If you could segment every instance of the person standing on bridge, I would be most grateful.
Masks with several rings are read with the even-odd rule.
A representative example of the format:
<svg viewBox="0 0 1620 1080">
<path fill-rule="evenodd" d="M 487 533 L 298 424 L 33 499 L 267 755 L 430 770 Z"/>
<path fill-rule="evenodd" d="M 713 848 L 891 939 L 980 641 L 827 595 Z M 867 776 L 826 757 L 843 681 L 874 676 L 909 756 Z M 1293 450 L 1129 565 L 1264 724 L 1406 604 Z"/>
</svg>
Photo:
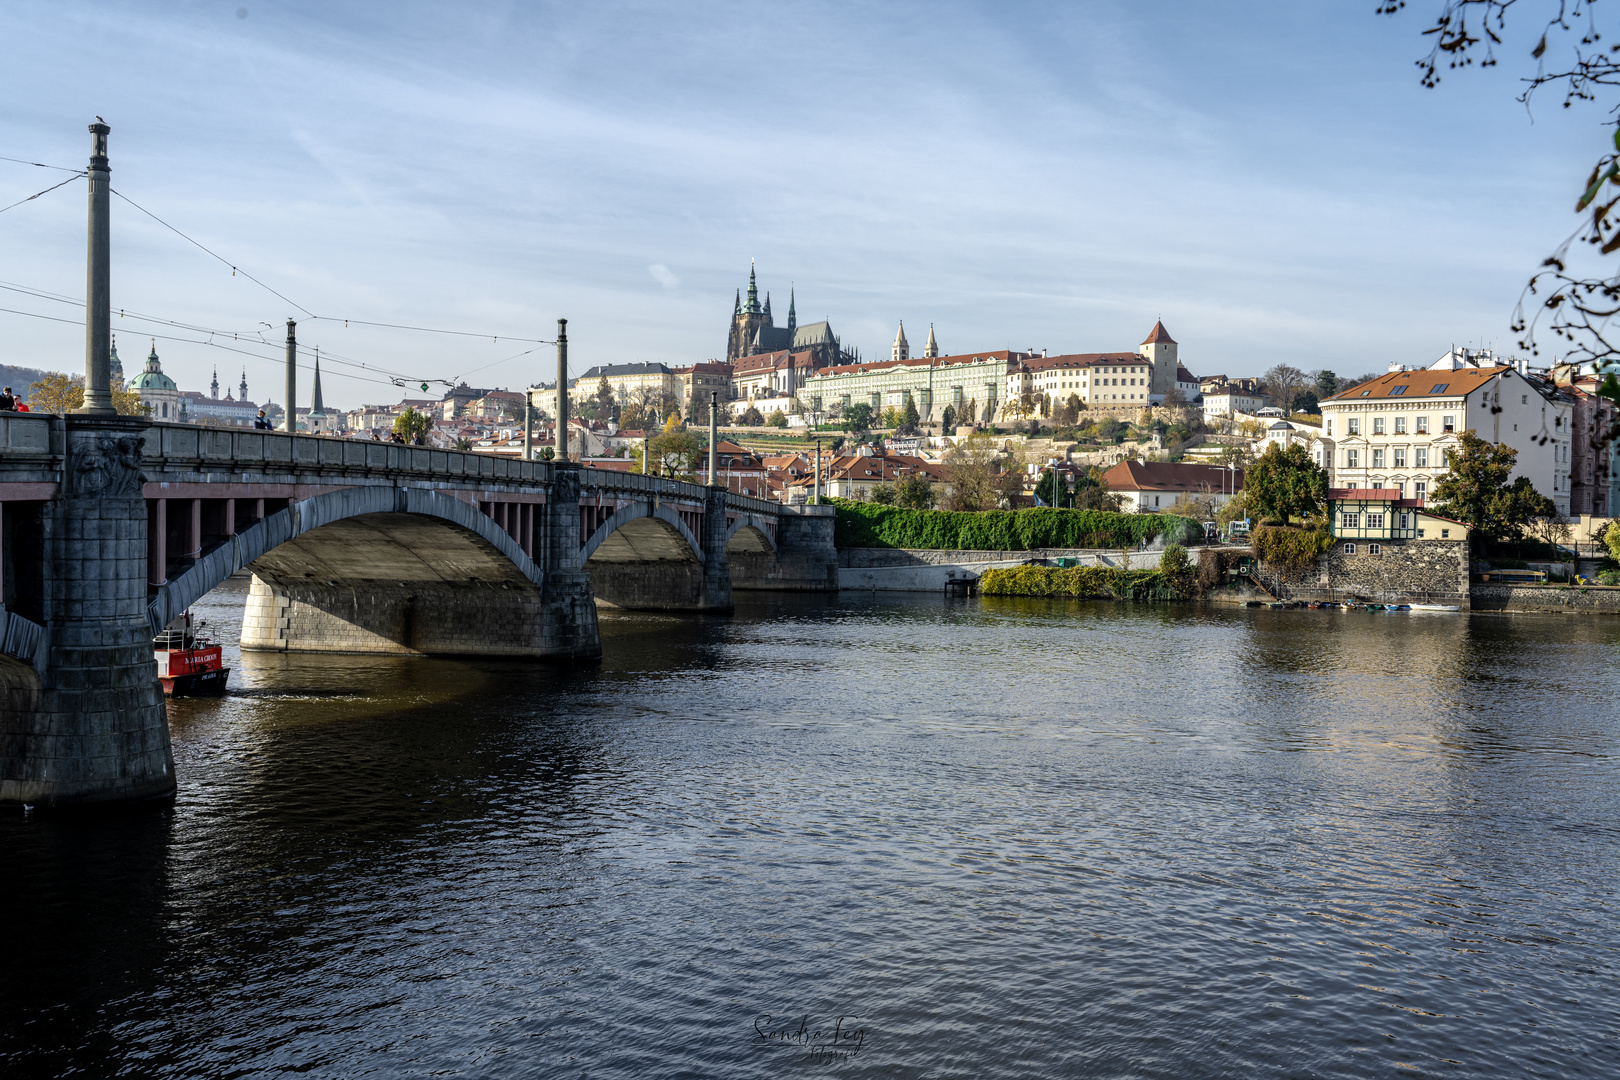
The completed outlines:
<svg viewBox="0 0 1620 1080">
<path fill-rule="evenodd" d="M 271 430 L 272 426 L 266 415 L 265 410 L 260 409 L 254 421 L 253 426 L 255 430 Z"/>
<path fill-rule="evenodd" d="M 17 406 L 17 398 L 13 395 L 11 387 L 7 386 L 0 394 L 0 411 L 15 411 Z"/>
</svg>

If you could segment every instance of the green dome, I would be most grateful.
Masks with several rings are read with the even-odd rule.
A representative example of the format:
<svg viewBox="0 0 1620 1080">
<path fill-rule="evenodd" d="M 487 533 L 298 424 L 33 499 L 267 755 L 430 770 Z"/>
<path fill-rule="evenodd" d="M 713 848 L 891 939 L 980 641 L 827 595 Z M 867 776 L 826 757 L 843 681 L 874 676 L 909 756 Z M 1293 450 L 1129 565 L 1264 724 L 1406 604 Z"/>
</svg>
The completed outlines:
<svg viewBox="0 0 1620 1080">
<path fill-rule="evenodd" d="M 177 384 L 170 378 L 160 371 L 147 371 L 139 374 L 128 383 L 133 390 L 177 390 Z"/>
<path fill-rule="evenodd" d="M 130 390 L 148 390 L 177 391 L 177 384 L 169 377 L 162 373 L 158 355 L 154 346 L 147 359 L 146 369 L 129 381 Z"/>
</svg>

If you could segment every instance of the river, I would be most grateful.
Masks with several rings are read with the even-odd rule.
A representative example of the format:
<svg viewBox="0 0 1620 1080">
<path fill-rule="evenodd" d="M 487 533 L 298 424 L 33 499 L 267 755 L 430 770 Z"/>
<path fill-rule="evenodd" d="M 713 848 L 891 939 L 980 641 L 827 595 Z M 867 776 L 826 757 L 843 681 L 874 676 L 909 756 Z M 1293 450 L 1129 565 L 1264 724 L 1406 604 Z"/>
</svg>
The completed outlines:
<svg viewBox="0 0 1620 1080">
<path fill-rule="evenodd" d="M 6 884 L 1 893 L 0 1075 L 29 1076 L 654 1077 L 1612 1077 L 1620 1067 L 1616 899 L 1620 870 L 1620 620 L 1601 617 L 1336 613 L 1036 600 L 742 595 L 734 617 L 603 613 L 604 662 L 571 670 L 505 662 L 245 654 L 228 647 L 232 691 L 222 700 L 176 700 L 170 712 L 181 794 L 170 809 L 105 818 L 33 813 L 0 818 Z M 195 610 L 234 642 L 244 589 L 232 581 Z"/>
</svg>

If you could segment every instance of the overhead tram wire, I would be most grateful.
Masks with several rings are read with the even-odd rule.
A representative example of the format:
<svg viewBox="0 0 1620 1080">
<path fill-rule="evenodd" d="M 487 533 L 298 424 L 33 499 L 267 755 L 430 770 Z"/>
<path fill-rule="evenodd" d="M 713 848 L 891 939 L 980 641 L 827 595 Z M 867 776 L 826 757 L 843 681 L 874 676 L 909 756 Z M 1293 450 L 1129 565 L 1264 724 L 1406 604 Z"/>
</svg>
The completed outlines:
<svg viewBox="0 0 1620 1080">
<path fill-rule="evenodd" d="M 75 173 L 79 175 L 86 175 L 86 170 L 68 167 L 58 166 L 0 155 L 0 160 L 37 167 Z"/>
<path fill-rule="evenodd" d="M 85 174 L 81 174 L 70 177 L 41 191 L 6 206 L 0 208 L 1 213 L 38 198 L 81 177 Z"/>
<path fill-rule="evenodd" d="M 231 268 L 233 273 L 241 275 L 300 311 L 311 320 L 315 320 L 368 326 L 438 334 L 479 338 L 488 337 L 494 342 L 504 336 L 509 340 L 538 345 L 556 345 L 556 340 L 522 338 L 517 336 L 424 327 L 342 317 L 318 315 L 263 282 L 169 223 L 133 201 L 116 189 L 108 188 L 112 193 L 221 263 Z"/>
</svg>

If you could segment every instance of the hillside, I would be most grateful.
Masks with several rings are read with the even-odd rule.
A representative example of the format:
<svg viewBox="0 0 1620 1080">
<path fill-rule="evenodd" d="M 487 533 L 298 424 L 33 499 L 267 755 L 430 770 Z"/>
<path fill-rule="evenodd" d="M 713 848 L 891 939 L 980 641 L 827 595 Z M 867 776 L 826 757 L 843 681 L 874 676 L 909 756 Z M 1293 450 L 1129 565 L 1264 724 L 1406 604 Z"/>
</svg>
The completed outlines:
<svg viewBox="0 0 1620 1080">
<path fill-rule="evenodd" d="M 10 386 L 15 393 L 27 400 L 29 387 L 32 383 L 40 380 L 50 373 L 42 370 L 19 366 L 0 364 L 0 387 Z"/>
</svg>

